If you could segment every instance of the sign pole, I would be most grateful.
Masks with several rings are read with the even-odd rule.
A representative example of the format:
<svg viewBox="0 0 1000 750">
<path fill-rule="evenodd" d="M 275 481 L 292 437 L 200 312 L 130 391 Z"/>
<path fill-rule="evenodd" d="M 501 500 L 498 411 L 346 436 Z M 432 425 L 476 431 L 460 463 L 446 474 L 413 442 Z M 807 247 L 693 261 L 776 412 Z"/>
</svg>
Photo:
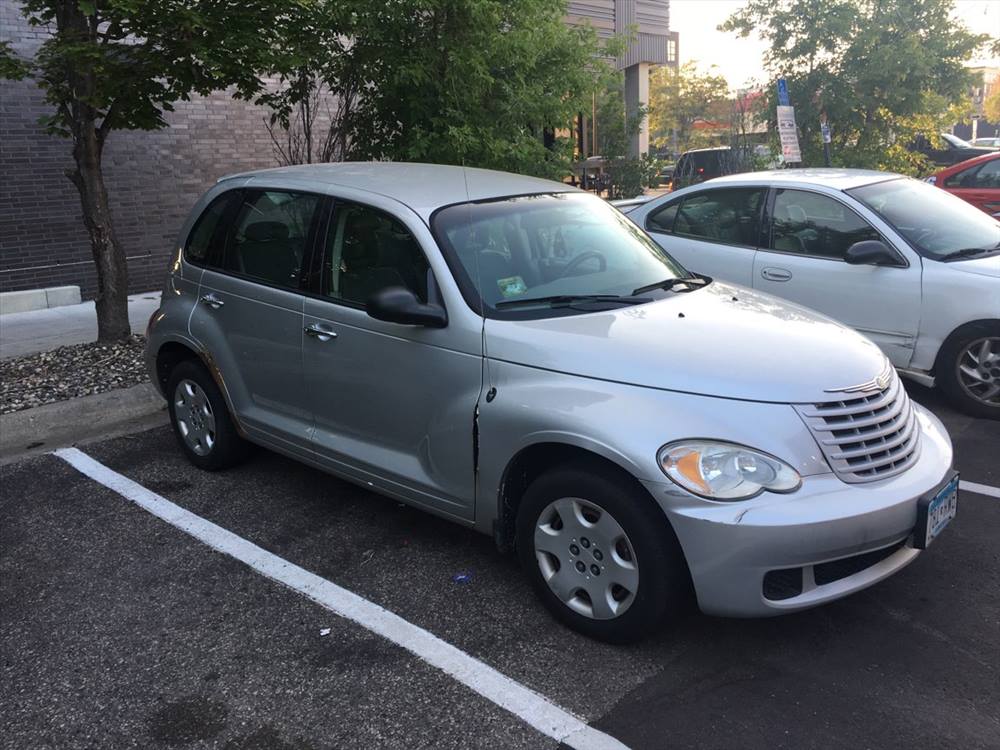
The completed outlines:
<svg viewBox="0 0 1000 750">
<path fill-rule="evenodd" d="M 831 137 L 831 132 L 824 109 L 821 113 L 821 128 L 824 151 L 824 163 L 826 167 L 831 167 L 831 153 L 830 149 Z"/>
</svg>

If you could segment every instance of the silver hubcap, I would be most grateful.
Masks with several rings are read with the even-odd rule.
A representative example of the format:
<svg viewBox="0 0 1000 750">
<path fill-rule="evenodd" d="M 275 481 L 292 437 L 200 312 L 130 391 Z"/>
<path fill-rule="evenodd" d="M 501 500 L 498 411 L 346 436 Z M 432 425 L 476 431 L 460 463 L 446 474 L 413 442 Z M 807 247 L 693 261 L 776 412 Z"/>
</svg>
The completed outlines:
<svg viewBox="0 0 1000 750">
<path fill-rule="evenodd" d="M 196 455 L 205 456 L 212 450 L 216 437 L 216 425 L 210 402 L 202 388 L 193 381 L 185 379 L 178 383 L 174 396 L 174 411 L 178 430 L 185 442 Z"/>
<path fill-rule="evenodd" d="M 987 337 L 973 341 L 964 348 L 958 356 L 957 367 L 959 381 L 964 389 L 972 398 L 991 406 L 1000 406 L 1000 337 Z"/>
<path fill-rule="evenodd" d="M 543 578 L 559 599 L 576 612 L 587 617 L 604 620 L 621 616 L 634 602 L 639 582 L 639 573 L 634 550 L 623 528 L 608 512 L 592 502 L 576 498 L 561 498 L 549 504 L 539 516 L 534 534 L 535 555 Z"/>
</svg>

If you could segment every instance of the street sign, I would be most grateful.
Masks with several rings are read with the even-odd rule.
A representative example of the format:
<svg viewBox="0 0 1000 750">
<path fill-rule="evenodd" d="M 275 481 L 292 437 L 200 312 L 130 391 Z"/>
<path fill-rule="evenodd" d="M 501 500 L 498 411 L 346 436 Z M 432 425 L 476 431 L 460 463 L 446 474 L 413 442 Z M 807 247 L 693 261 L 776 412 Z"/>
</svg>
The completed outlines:
<svg viewBox="0 0 1000 750">
<path fill-rule="evenodd" d="M 789 106 L 790 102 L 786 79 L 783 78 L 779 78 L 777 83 L 778 95 L 778 104 L 781 106 Z"/>
<path fill-rule="evenodd" d="M 780 104 L 777 108 L 777 119 L 779 136 L 781 144 L 784 162 L 801 163 L 802 159 L 798 139 L 794 111 L 793 107 Z"/>
<path fill-rule="evenodd" d="M 821 124 L 821 129 L 823 141 L 825 143 L 831 143 L 831 132 L 828 123 L 824 121 Z"/>
</svg>

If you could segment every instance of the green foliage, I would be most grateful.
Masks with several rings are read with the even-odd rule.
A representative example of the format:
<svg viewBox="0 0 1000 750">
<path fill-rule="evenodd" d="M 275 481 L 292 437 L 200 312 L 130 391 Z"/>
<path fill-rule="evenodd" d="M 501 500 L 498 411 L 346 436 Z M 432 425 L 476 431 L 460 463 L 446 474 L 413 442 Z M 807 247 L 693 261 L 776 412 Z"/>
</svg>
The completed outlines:
<svg viewBox="0 0 1000 750">
<path fill-rule="evenodd" d="M 570 138 L 554 138 L 554 148 L 545 148 L 543 132 L 570 128 L 577 111 L 590 109 L 591 96 L 608 67 L 598 55 L 613 55 L 617 49 L 603 50 L 592 28 L 567 28 L 563 0 L 412 0 L 378 4 L 365 0 L 344 0 L 334 3 L 317 3 L 289 44 L 295 56 L 274 70 L 285 81 L 280 91 L 259 99 L 273 110 L 278 121 L 285 124 L 297 104 L 320 84 L 337 99 L 349 98 L 350 106 L 335 117 L 347 158 L 416 161 L 470 165 L 557 177 L 568 173 L 572 151 Z"/>
<path fill-rule="evenodd" d="M 726 104 L 728 86 L 725 78 L 719 75 L 699 73 L 694 62 L 688 62 L 676 71 L 669 66 L 660 66 L 650 75 L 649 128 L 651 143 L 661 148 L 665 147 L 676 148 L 680 152 L 689 148 L 714 145 L 706 140 L 695 142 L 707 137 L 692 131 L 693 124 L 700 119 L 729 119 Z"/>
<path fill-rule="evenodd" d="M 113 129 L 158 129 L 165 125 L 163 113 L 171 110 L 174 102 L 230 86 L 246 97 L 260 90 L 259 71 L 268 64 L 282 30 L 294 22 L 295 9 L 306 4 L 307 0 L 246 0 L 226 2 L 198 0 L 24 0 L 21 9 L 31 24 L 53 26 L 55 33 L 44 42 L 29 67 L 56 112 L 43 122 L 51 133 L 68 136 L 78 133 L 83 121 L 97 121 L 101 141 Z"/>
<path fill-rule="evenodd" d="M 0 79 L 7 79 L 18 80 L 22 79 L 28 75 L 30 71 L 30 66 L 18 57 L 7 41 L 0 41 Z"/>
<path fill-rule="evenodd" d="M 825 111 L 831 125 L 834 166 L 866 167 L 917 173 L 925 168 L 923 159 L 905 148 L 918 133 L 933 137 L 954 113 L 949 109 L 966 99 L 970 76 L 962 64 L 987 43 L 988 36 L 973 33 L 951 18 L 952 0 L 751 0 L 719 28 L 746 36 L 754 31 L 771 44 L 764 61 L 774 77 L 786 77 L 795 110 L 805 165 L 822 165 L 821 112 Z M 776 94 L 773 80 L 768 90 L 767 110 L 773 122 Z"/>
<path fill-rule="evenodd" d="M 626 111 L 624 92 L 624 76 L 618 71 L 604 77 L 601 89 L 596 96 L 596 120 L 595 125 L 598 154 L 604 157 L 609 199 L 631 198 L 642 194 L 645 187 L 655 186 L 660 164 L 655 158 L 645 155 L 635 158 L 629 156 L 630 139 L 639 132 L 643 119 L 647 114 L 647 108 L 641 107 L 629 117 Z"/>
</svg>

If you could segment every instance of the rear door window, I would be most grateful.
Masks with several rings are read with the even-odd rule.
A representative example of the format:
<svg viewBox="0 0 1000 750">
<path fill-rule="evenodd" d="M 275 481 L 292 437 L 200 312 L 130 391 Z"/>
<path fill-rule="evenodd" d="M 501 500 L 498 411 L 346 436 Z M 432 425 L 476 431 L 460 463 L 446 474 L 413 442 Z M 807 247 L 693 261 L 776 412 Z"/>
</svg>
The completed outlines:
<svg viewBox="0 0 1000 750">
<path fill-rule="evenodd" d="M 224 270 L 258 281 L 280 287 L 298 289 L 300 273 L 318 214 L 317 209 L 322 198 L 316 194 L 269 190 L 245 190 L 226 246 Z"/>
<path fill-rule="evenodd" d="M 718 243 L 756 247 L 760 236 L 759 216 L 762 202 L 765 192 L 763 188 L 728 188 L 702 192 L 685 198 L 677 211 L 672 233 Z"/>
</svg>

